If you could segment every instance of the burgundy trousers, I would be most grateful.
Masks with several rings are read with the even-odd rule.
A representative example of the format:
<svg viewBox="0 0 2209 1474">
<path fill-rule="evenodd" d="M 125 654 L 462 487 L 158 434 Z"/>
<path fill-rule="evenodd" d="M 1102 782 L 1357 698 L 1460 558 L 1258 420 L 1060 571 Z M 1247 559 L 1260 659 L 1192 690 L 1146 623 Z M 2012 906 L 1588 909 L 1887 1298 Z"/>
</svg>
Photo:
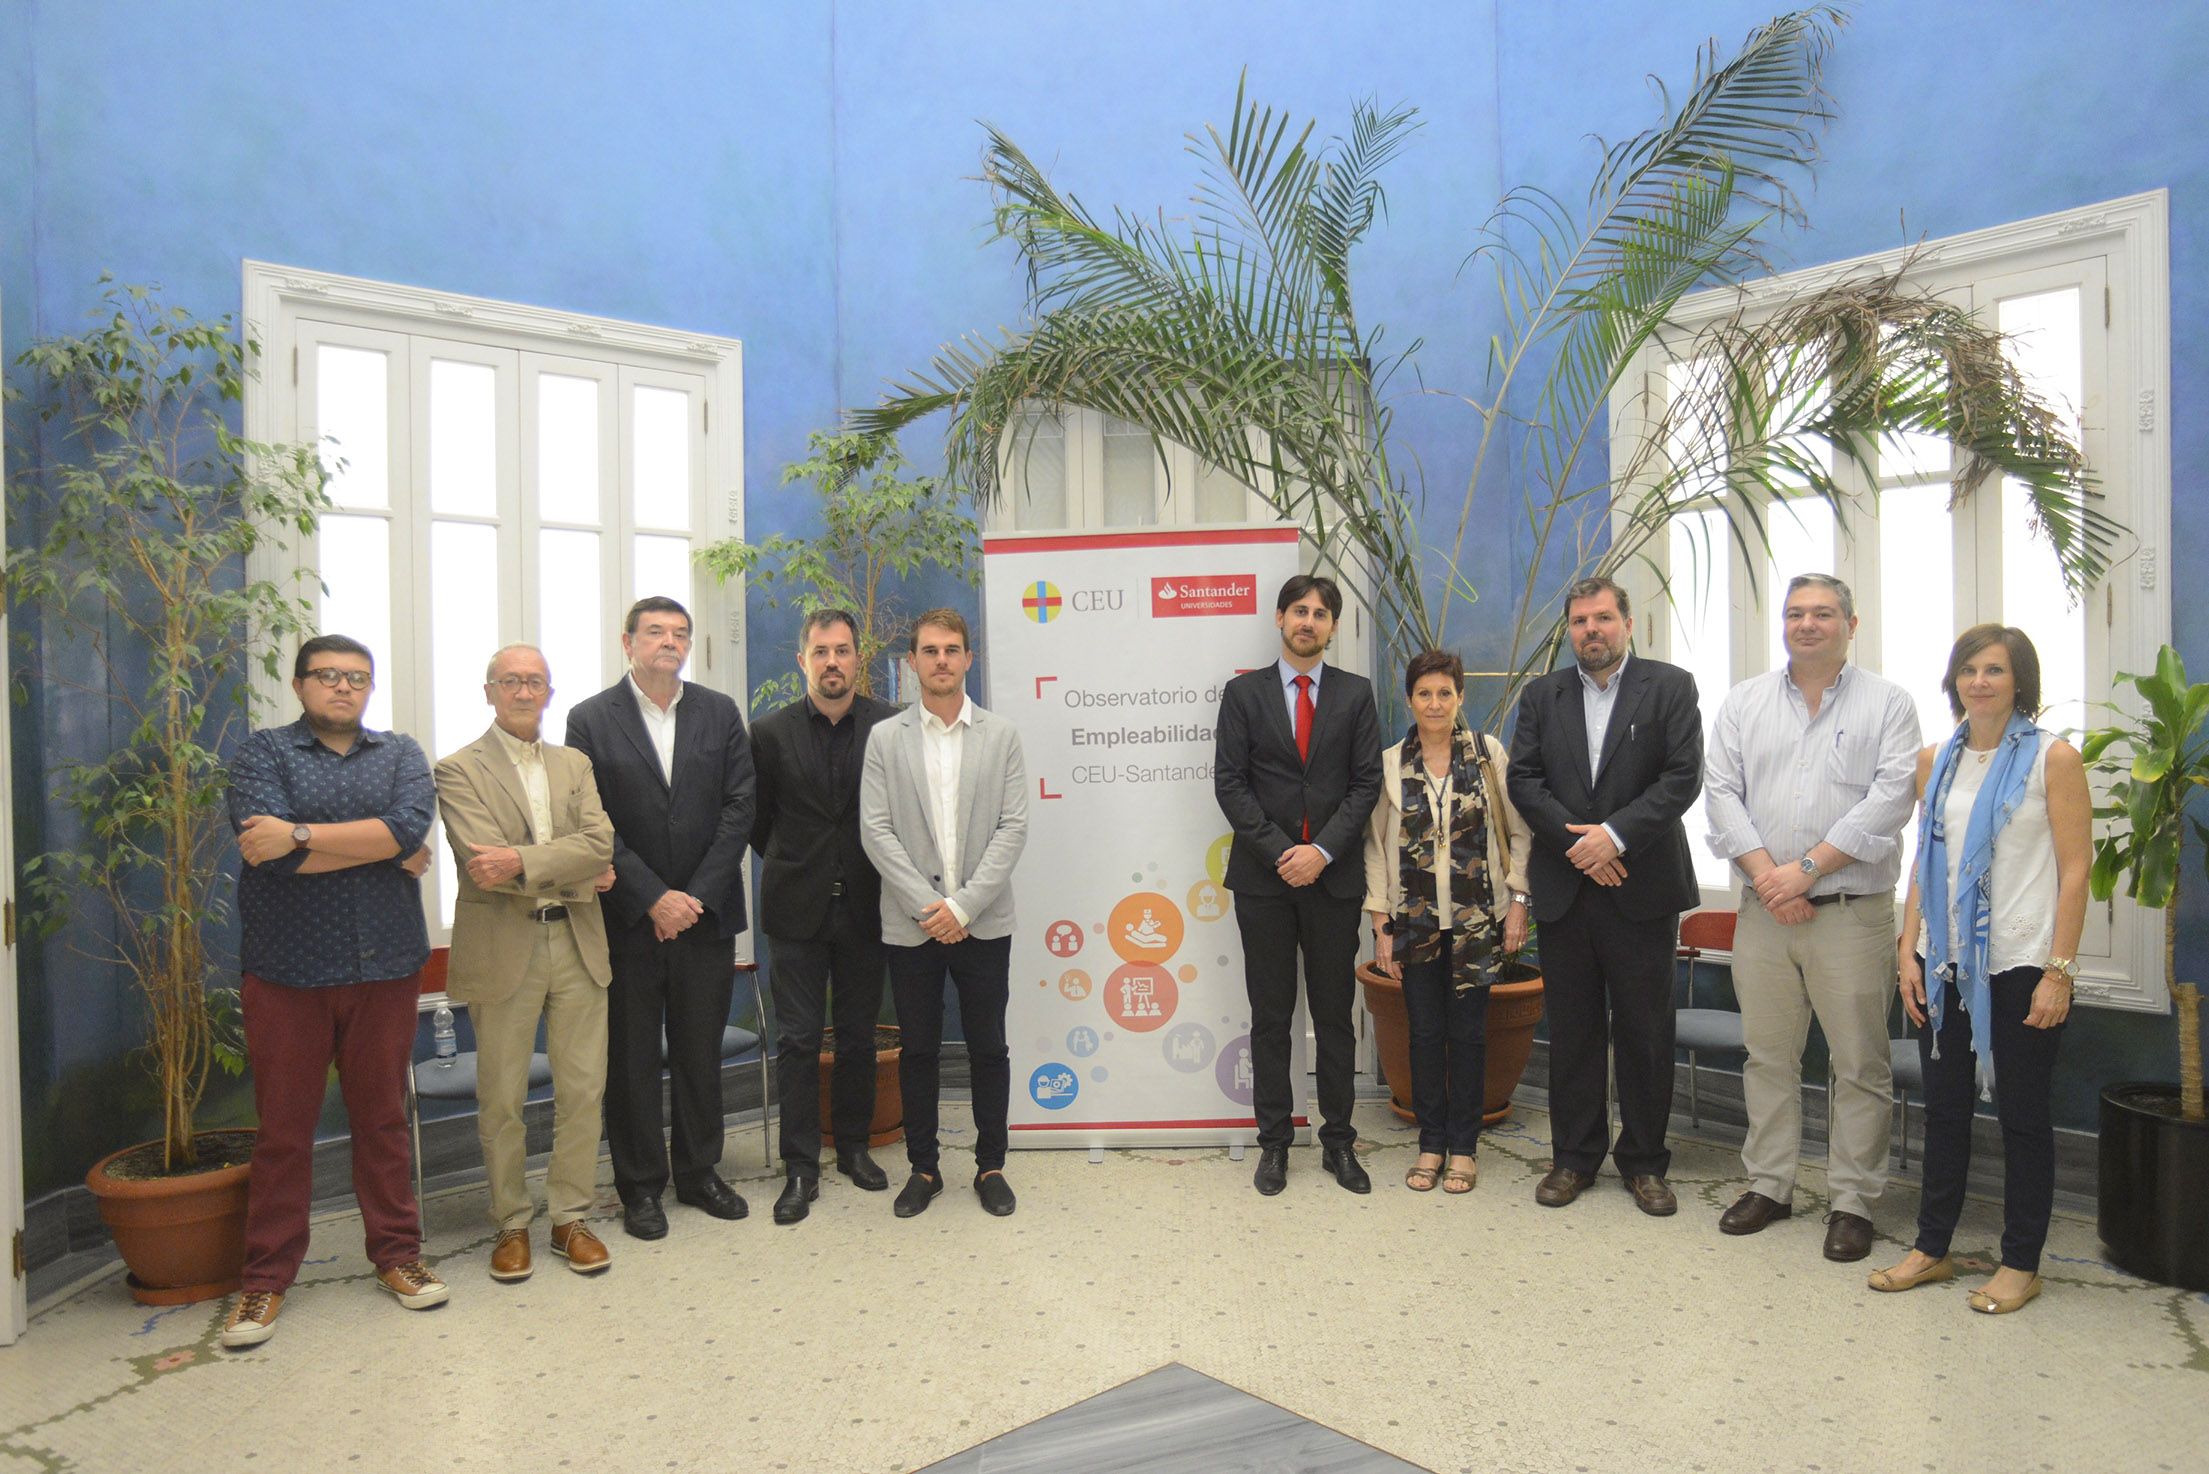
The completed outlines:
<svg viewBox="0 0 2209 1474">
<path fill-rule="evenodd" d="M 405 1072 L 411 1065 L 417 1018 L 419 975 L 379 982 L 294 988 L 245 973 L 241 987 L 244 1028 L 259 1122 L 249 1186 L 244 1291 L 284 1292 L 295 1279 L 308 1247 L 314 1142 L 331 1064 L 336 1065 L 351 1132 L 353 1185 L 364 1223 L 367 1258 L 379 1270 L 420 1257 L 420 1225 L 411 1180 L 411 1156 L 404 1101 Z"/>
</svg>

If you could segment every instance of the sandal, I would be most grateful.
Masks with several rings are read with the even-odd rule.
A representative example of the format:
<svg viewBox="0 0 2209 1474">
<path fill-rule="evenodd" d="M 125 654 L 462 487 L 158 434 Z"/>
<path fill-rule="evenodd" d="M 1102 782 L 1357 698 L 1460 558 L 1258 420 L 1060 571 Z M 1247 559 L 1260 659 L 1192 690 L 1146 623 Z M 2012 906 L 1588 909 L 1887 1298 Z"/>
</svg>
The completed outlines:
<svg viewBox="0 0 2209 1474">
<path fill-rule="evenodd" d="M 1430 1192 L 1436 1187 L 1441 1171 L 1441 1165 L 1428 1166 L 1415 1163 L 1406 1173 L 1404 1180 L 1407 1187 L 1416 1192 Z"/>
<path fill-rule="evenodd" d="M 1443 1175 L 1443 1188 L 1446 1193 L 1453 1195 L 1460 1195 L 1472 1191 L 1476 1185 L 1478 1169 L 1477 1159 L 1470 1159 L 1472 1163 L 1470 1170 L 1461 1170 L 1453 1167 L 1446 1170 Z"/>
</svg>

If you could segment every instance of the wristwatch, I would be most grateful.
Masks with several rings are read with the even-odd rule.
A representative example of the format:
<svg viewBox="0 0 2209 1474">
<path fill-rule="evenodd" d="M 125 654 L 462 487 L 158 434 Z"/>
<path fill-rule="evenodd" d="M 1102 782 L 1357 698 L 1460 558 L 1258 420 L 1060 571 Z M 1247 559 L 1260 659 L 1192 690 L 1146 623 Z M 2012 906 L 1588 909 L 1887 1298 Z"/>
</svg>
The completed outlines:
<svg viewBox="0 0 2209 1474">
<path fill-rule="evenodd" d="M 1528 893 L 1521 891 L 1513 891 L 1510 895 L 1511 903 L 1531 908 L 1531 898 Z"/>
<path fill-rule="evenodd" d="M 304 849 L 309 845 L 311 838 L 311 831 L 308 825 L 302 824 L 295 824 L 291 831 L 291 838 L 296 849 Z"/>
<path fill-rule="evenodd" d="M 2075 984 L 2080 970 L 2078 962 L 2073 958 L 2055 957 L 2051 956 L 2043 965 L 2043 971 L 2059 973 L 2069 982 Z"/>
<path fill-rule="evenodd" d="M 1820 868 L 1812 857 L 1806 854 L 1799 862 L 1799 867 L 1802 872 L 1813 879 L 1817 878 L 1821 873 Z"/>
</svg>

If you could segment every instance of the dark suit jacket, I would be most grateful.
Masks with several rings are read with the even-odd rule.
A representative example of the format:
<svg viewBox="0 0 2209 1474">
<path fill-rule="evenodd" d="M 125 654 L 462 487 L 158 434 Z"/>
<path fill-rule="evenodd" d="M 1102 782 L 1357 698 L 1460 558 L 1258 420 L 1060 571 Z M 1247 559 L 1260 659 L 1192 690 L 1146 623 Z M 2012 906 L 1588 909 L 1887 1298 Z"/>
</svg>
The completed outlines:
<svg viewBox="0 0 2209 1474">
<path fill-rule="evenodd" d="M 664 777 L 628 675 L 574 707 L 567 718 L 566 743 L 589 757 L 603 805 L 613 824 L 615 884 L 601 899 L 616 926 L 633 927 L 670 888 L 684 891 L 701 902 L 707 913 L 697 925 L 710 925 L 721 937 L 733 937 L 747 928 L 743 865 L 754 813 L 754 774 L 751 748 L 740 712 L 729 696 L 686 681 L 678 704 L 672 785 Z"/>
<path fill-rule="evenodd" d="M 1224 689 L 1216 730 L 1214 782 L 1217 801 L 1235 833 L 1225 877 L 1228 889 L 1264 895 L 1285 895 L 1291 890 L 1274 868 L 1282 854 L 1299 842 L 1304 820 L 1309 817 L 1312 841 L 1333 858 L 1317 883 L 1337 899 L 1364 896 L 1364 831 L 1379 795 L 1381 752 L 1377 713 L 1369 681 L 1328 664 L 1318 686 L 1308 764 L 1299 759 L 1276 661 L 1233 678 Z"/>
<path fill-rule="evenodd" d="M 1636 655 L 1627 661 L 1606 732 L 1599 777 L 1591 781 L 1581 680 L 1575 665 L 1547 674 L 1526 687 L 1519 705 L 1507 780 L 1513 802 L 1530 826 L 1534 841 L 1528 870 L 1535 921 L 1549 923 L 1565 913 L 1587 882 L 1565 853 L 1578 838 L 1564 828 L 1571 823 L 1608 823 L 1625 846 L 1626 880 L 1613 895 L 1622 915 L 1647 920 L 1696 907 L 1700 898 L 1682 818 L 1701 790 L 1703 763 L 1702 727 L 1694 678 L 1682 668 Z"/>
<path fill-rule="evenodd" d="M 819 939 L 831 918 L 829 883 L 840 877 L 856 914 L 873 916 L 879 912 L 880 879 L 859 840 L 859 792 L 869 735 L 876 724 L 897 714 L 897 706 L 865 695 L 855 695 L 848 719 L 853 724 L 847 781 L 838 787 L 822 762 L 807 701 L 802 697 L 761 718 L 751 730 L 759 799 L 750 844 L 761 855 L 761 928 L 771 937 L 805 940 Z"/>
</svg>

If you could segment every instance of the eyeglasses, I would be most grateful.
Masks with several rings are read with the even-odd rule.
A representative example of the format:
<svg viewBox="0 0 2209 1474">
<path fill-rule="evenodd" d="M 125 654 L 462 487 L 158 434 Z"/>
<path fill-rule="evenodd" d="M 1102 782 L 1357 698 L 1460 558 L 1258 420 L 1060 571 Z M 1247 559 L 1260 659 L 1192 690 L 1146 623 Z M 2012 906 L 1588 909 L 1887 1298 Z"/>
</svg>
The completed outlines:
<svg viewBox="0 0 2209 1474">
<path fill-rule="evenodd" d="M 334 689 L 343 684 L 356 691 L 368 688 L 372 682 L 372 673 L 368 671 L 341 669 L 330 667 L 320 667 L 307 671 L 307 677 L 317 681 L 326 688 Z"/>
<path fill-rule="evenodd" d="M 527 676 L 509 673 L 496 678 L 493 683 L 506 693 L 513 694 L 526 691 L 531 694 L 541 694 L 550 689 L 548 680 L 544 677 L 535 675 Z"/>
</svg>

